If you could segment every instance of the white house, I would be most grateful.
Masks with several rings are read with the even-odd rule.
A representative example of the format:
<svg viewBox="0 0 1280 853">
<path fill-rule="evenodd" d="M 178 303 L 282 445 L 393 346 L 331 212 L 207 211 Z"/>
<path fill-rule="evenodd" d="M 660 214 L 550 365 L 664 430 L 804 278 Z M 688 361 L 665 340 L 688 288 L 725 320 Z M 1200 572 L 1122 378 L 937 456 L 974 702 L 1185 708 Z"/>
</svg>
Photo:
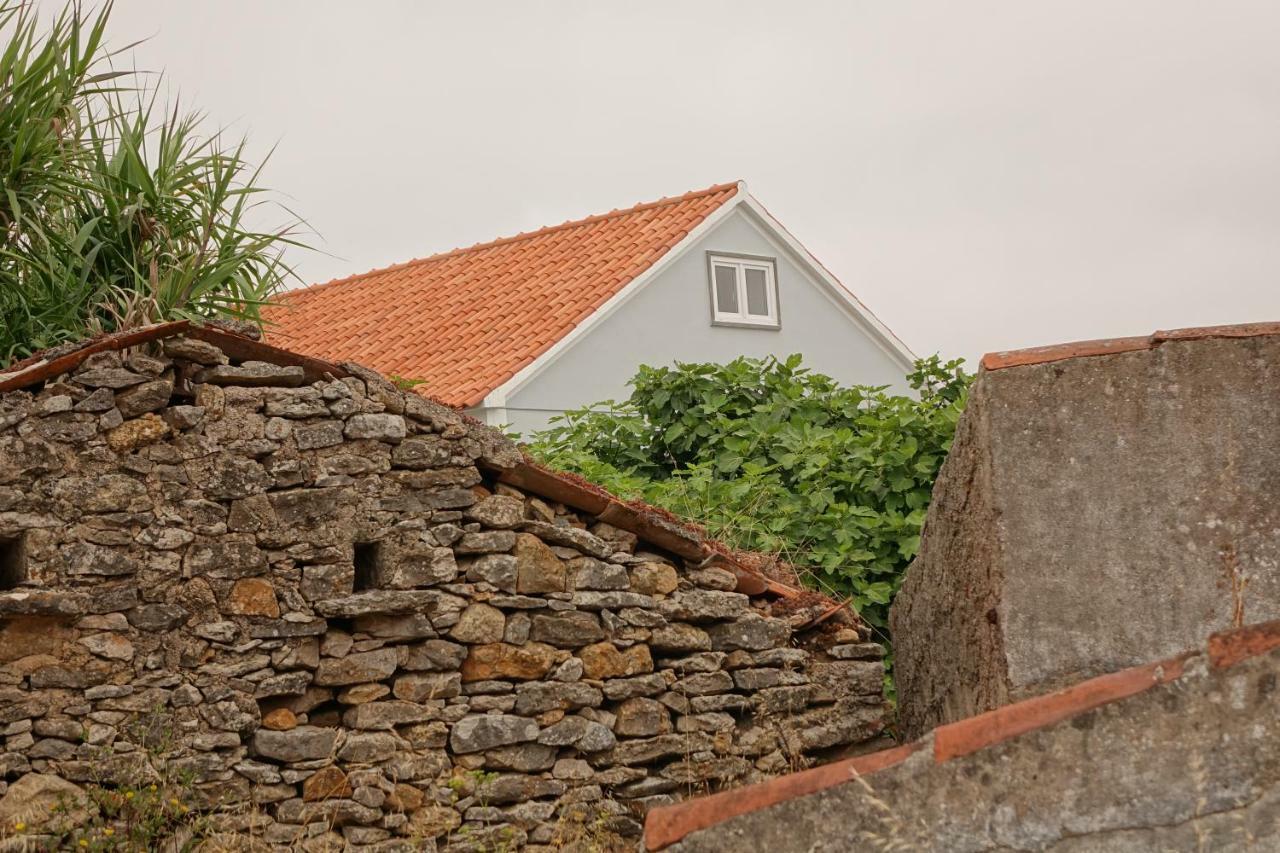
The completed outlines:
<svg viewBox="0 0 1280 853">
<path fill-rule="evenodd" d="M 847 383 L 902 386 L 914 355 L 748 193 L 745 183 L 738 182 L 640 205 L 288 292 L 267 314 L 269 341 L 324 358 L 353 360 L 389 374 L 423 381 L 422 390 L 493 425 L 506 424 L 527 435 L 564 410 L 629 395 L 626 383 L 640 366 L 801 353 L 807 366 Z"/>
</svg>

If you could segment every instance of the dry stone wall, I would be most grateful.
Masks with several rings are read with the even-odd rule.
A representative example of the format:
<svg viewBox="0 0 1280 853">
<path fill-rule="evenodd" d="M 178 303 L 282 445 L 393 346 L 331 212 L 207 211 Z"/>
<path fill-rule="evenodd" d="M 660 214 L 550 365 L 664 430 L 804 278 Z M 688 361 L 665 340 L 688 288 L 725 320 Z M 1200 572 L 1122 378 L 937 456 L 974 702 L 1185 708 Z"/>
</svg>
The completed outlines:
<svg viewBox="0 0 1280 853">
<path fill-rule="evenodd" d="M 690 565 L 625 531 L 493 479 L 491 472 L 520 460 L 515 446 L 453 412 L 352 366 L 353 375 L 310 382 L 302 367 L 234 360 L 208 341 L 172 336 L 148 351 L 96 353 L 70 372 L 0 399 L 0 814 L 10 818 L 57 786 L 133 786 L 175 770 L 189 788 L 193 808 L 213 811 L 215 830 L 283 849 L 482 849 L 633 844 L 647 807 L 800 767 L 873 735 L 882 727 L 881 652 L 858 627 L 811 626 L 767 598 L 739 594 L 735 574 L 713 566 Z M 39 814 L 26 817 L 28 834 L 40 834 Z"/>
</svg>

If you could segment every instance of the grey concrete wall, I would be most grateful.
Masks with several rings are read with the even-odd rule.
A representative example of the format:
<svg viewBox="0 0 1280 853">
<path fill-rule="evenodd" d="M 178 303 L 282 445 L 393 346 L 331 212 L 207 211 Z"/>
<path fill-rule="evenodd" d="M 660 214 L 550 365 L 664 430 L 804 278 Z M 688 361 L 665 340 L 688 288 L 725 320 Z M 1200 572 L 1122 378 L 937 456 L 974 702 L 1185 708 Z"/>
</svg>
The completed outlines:
<svg viewBox="0 0 1280 853">
<path fill-rule="evenodd" d="M 920 555 L 908 572 L 892 615 L 901 715 L 907 735 L 1084 678 L 1175 653 L 1215 630 L 1280 616 L 1280 336 L 1172 341 L 1139 351 L 1006 368 L 980 374 L 952 452 L 934 491 Z"/>
<path fill-rule="evenodd" d="M 779 246 L 768 240 L 739 209 L 568 351 L 509 397 L 506 420 L 524 434 L 543 427 L 554 414 L 609 399 L 624 399 L 631 393 L 626 384 L 641 364 L 669 365 L 678 360 L 688 362 L 726 362 L 743 355 L 757 357 L 803 353 L 806 365 L 848 384 L 892 385 L 905 392 L 904 368 L 885 352 Z M 776 256 L 781 326 L 778 330 L 712 326 L 706 251 Z"/>
<path fill-rule="evenodd" d="M 1210 670 L 1203 658 L 1194 658 L 1182 679 L 992 747 L 938 765 L 928 748 L 892 768 L 804 797 L 790 800 L 695 832 L 666 850 L 681 853 L 727 853 L 756 849 L 778 853 L 831 853 L 856 850 L 967 853 L 978 851 L 1051 851 L 1057 853 L 1104 851 L 1255 851 L 1280 850 L 1280 705 L 1275 694 L 1280 649 L 1224 670 Z"/>
</svg>

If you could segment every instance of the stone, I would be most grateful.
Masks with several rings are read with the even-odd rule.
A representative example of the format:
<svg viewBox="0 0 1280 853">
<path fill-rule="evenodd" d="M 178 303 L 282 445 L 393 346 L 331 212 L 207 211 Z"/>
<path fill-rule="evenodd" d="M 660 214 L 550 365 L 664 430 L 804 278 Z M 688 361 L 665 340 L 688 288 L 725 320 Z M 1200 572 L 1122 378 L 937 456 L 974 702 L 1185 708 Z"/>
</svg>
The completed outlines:
<svg viewBox="0 0 1280 853">
<path fill-rule="evenodd" d="M 112 660 L 129 661 L 133 659 L 135 652 L 133 644 L 125 637 L 114 633 L 105 632 L 82 637 L 79 642 L 91 651 L 95 655 Z"/>
<path fill-rule="evenodd" d="M 700 696 L 731 691 L 734 686 L 733 678 L 726 672 L 719 671 L 710 673 L 701 673 L 689 676 L 676 682 L 672 689 L 676 692 L 689 696 Z"/>
<path fill-rule="evenodd" d="M 417 838 L 432 839 L 447 835 L 460 826 L 462 818 L 455 810 L 446 806 L 428 805 L 413 812 L 404 828 L 407 834 Z"/>
<path fill-rule="evenodd" d="M 655 696 L 664 692 L 667 688 L 667 681 L 663 674 L 659 672 L 630 678 L 605 680 L 603 689 L 605 697 L 612 701 L 618 701 L 640 696 Z"/>
<path fill-rule="evenodd" d="M 73 826 L 77 825 L 89 817 L 85 792 L 77 785 L 55 775 L 42 773 L 27 773 L 9 785 L 0 801 L 0 823 L 7 831 L 16 824 L 23 823 L 35 831 L 54 821 L 65 822 Z M 55 813 L 54 808 L 63 804 L 71 810 L 67 813 Z"/>
<path fill-rule="evenodd" d="M 201 490 L 209 500 L 231 500 L 244 497 L 264 491 L 271 482 L 271 478 L 259 463 L 223 451 L 188 461 L 183 468 L 191 483 Z"/>
<path fill-rule="evenodd" d="M 406 437 L 407 431 L 404 416 L 388 413 L 379 414 L 357 414 L 347 420 L 344 432 L 345 438 L 376 440 L 391 443 L 398 443 Z"/>
<path fill-rule="evenodd" d="M 275 618 L 280 617 L 280 609 L 274 587 L 270 581 L 258 578 L 244 578 L 236 580 L 223 606 L 223 612 L 231 614 Z"/>
<path fill-rule="evenodd" d="M 487 554 L 465 563 L 466 580 L 473 582 L 486 582 L 505 592 L 514 593 L 517 587 L 518 571 L 518 563 L 516 557 L 508 554 Z"/>
<path fill-rule="evenodd" d="M 333 765 L 321 768 L 307 778 L 303 783 L 302 797 L 304 802 L 311 802 L 347 798 L 352 795 L 352 788 L 348 781 L 347 774 Z"/>
<path fill-rule="evenodd" d="M 502 640 L 509 644 L 522 645 L 530 639 L 531 619 L 528 614 L 517 612 L 507 617 Z"/>
<path fill-rule="evenodd" d="M 616 735 L 628 737 L 649 737 L 669 733 L 672 729 L 670 716 L 665 706 L 653 699 L 639 697 L 624 700 L 616 710 L 617 719 L 613 728 Z"/>
<path fill-rule="evenodd" d="M 166 338 L 162 342 L 162 349 L 165 355 L 171 358 L 188 361 L 201 365 L 209 366 L 228 363 L 227 356 L 215 345 L 198 339 L 179 336 Z"/>
<path fill-rule="evenodd" d="M 596 614 L 579 611 L 566 611 L 554 614 L 536 614 L 532 617 L 529 636 L 531 640 L 565 648 L 577 648 L 603 640 L 606 634 Z"/>
<path fill-rule="evenodd" d="M 148 381 L 114 393 L 116 406 L 123 418 L 132 419 L 144 414 L 158 411 L 168 406 L 173 390 L 172 379 Z"/>
<path fill-rule="evenodd" d="M 604 642 L 588 646 L 580 649 L 577 656 L 582 660 L 585 677 L 593 679 L 624 677 L 652 672 L 653 662 L 648 647 L 641 645 L 620 650 L 611 643 Z"/>
<path fill-rule="evenodd" d="M 594 778 L 594 772 L 585 760 L 571 758 L 565 758 L 556 760 L 552 768 L 552 776 L 557 779 L 577 781 L 585 781 Z"/>
<path fill-rule="evenodd" d="M 328 416 L 329 410 L 318 390 L 312 387 L 305 387 L 294 389 L 270 389 L 266 391 L 263 398 L 264 405 L 263 412 L 269 417 L 276 417 L 292 419 L 301 419 Z"/>
<path fill-rule="evenodd" d="M 81 370 L 74 376 L 74 381 L 82 385 L 93 388 L 108 388 L 116 390 L 138 385 L 146 381 L 146 377 L 121 367 L 106 367 L 97 369 Z"/>
<path fill-rule="evenodd" d="M 328 658 L 322 659 L 315 675 L 314 683 L 321 686 L 337 686 L 383 680 L 391 676 L 397 667 L 398 659 L 397 652 L 393 649 L 381 649 L 374 651 L 359 653 L 354 653 L 340 659 Z"/>
<path fill-rule="evenodd" d="M 636 739 L 617 742 L 616 746 L 591 758 L 593 764 L 630 766 L 651 764 L 661 759 L 699 752 L 708 751 L 712 745 L 711 738 L 704 733 L 692 733 L 688 734 L 667 734 L 645 739 Z"/>
<path fill-rule="evenodd" d="M 246 539 L 233 539 L 230 535 L 215 539 L 211 538 L 193 543 L 183 558 L 183 572 L 186 577 L 202 576 L 220 579 L 239 578 L 264 574 L 268 568 L 266 554 L 251 541 Z"/>
<path fill-rule="evenodd" d="M 506 618 L 501 610 L 482 603 L 468 605 L 461 613 L 458 623 L 449 630 L 449 636 L 458 642 L 472 644 L 500 643 L 504 637 Z"/>
<path fill-rule="evenodd" d="M 296 727 L 298 723 L 296 715 L 287 708 L 277 708 L 262 715 L 262 727 L 274 731 L 287 731 Z"/>
<path fill-rule="evenodd" d="M 454 544 L 454 550 L 459 554 L 491 554 L 511 551 L 515 547 L 517 534 L 509 530 L 485 530 L 468 532 L 462 535 Z"/>
<path fill-rule="evenodd" d="M 482 801 L 498 805 L 517 802 L 525 802 L 542 797 L 558 797 L 568 789 L 562 781 L 528 775 L 512 773 L 499 775 L 495 778 L 482 780 L 477 786 L 477 796 Z"/>
<path fill-rule="evenodd" d="M 577 708 L 598 706 L 604 699 L 600 690 L 583 682 L 534 682 L 520 685 L 517 689 L 515 713 L 526 716 L 537 715 L 553 709 L 572 710 Z"/>
<path fill-rule="evenodd" d="M 530 642 L 521 646 L 514 646 L 504 643 L 495 643 L 471 647 L 462 665 L 461 672 L 463 682 L 470 682 L 501 678 L 520 680 L 532 680 L 544 677 L 556 660 L 556 650 L 551 646 L 535 642 Z"/>
<path fill-rule="evenodd" d="M 695 626 L 676 622 L 655 628 L 652 632 L 649 643 L 653 649 L 668 652 L 688 652 L 709 651 L 712 647 L 711 637 L 706 631 Z"/>
<path fill-rule="evenodd" d="M 449 699 L 461 694 L 461 674 L 456 672 L 447 673 L 414 673 L 396 678 L 392 691 L 396 698 L 413 702 L 420 702 L 438 699 Z"/>
<path fill-rule="evenodd" d="M 537 521 L 526 521 L 522 525 L 521 529 L 548 543 L 573 548 L 589 556 L 605 559 L 611 556 L 614 550 L 610 544 L 582 529 L 566 524 L 554 524 Z"/>
<path fill-rule="evenodd" d="M 223 364 L 212 365 L 200 373 L 197 381 L 219 386 L 258 387 L 267 386 L 296 387 L 302 385 L 305 380 L 305 374 L 302 367 L 294 366 L 282 366 L 256 361 L 247 361 L 238 366 Z"/>
<path fill-rule="evenodd" d="M 630 582 L 626 567 L 613 563 L 607 563 L 592 557 L 579 557 L 568 562 L 569 590 L 625 590 L 629 588 Z"/>
<path fill-rule="evenodd" d="M 732 673 L 733 681 L 737 688 L 744 691 L 752 692 L 768 688 L 782 686 L 794 686 L 808 683 L 809 679 L 803 673 L 786 670 L 767 668 L 740 669 Z"/>
<path fill-rule="evenodd" d="M 160 441 L 170 434 L 171 428 L 165 421 L 153 414 L 146 414 L 141 417 L 121 423 L 108 431 L 106 438 L 108 447 L 117 454 L 125 454 Z"/>
<path fill-rule="evenodd" d="M 453 551 L 449 548 L 437 546 L 420 531 L 396 531 L 374 545 L 374 583 L 378 588 L 393 589 L 404 589 L 448 583 L 455 579 L 458 573 Z"/>
<path fill-rule="evenodd" d="M 573 593 L 571 601 L 574 607 L 586 610 L 620 610 L 626 608 L 649 609 L 656 607 L 657 603 L 654 597 L 639 593 L 627 591 L 578 591 Z"/>
<path fill-rule="evenodd" d="M 883 658 L 885 650 L 881 644 L 873 642 L 846 644 L 831 646 L 827 651 L 831 657 L 841 660 L 879 660 Z"/>
<path fill-rule="evenodd" d="M 540 538 L 527 533 L 517 534 L 515 549 L 515 557 L 517 561 L 517 593 L 532 594 L 554 592 L 562 592 L 566 591 L 567 577 L 565 565 Z"/>
<path fill-rule="evenodd" d="M 790 640 L 791 628 L 785 620 L 762 617 L 753 613 L 733 621 L 714 625 L 707 629 L 711 640 L 712 649 L 719 651 L 748 650 L 764 650 L 784 645 Z"/>
<path fill-rule="evenodd" d="M 344 425 L 342 421 L 334 420 L 328 420 L 297 426 L 291 431 L 298 450 L 313 450 L 340 445 L 343 441 L 343 435 Z"/>
<path fill-rule="evenodd" d="M 395 467 L 419 470 L 445 466 L 451 463 L 454 452 L 454 443 L 435 435 L 416 435 L 403 440 L 393 451 L 392 460 Z"/>
<path fill-rule="evenodd" d="M 402 748 L 403 741 L 393 734 L 382 732 L 359 732 L 349 734 L 337 753 L 338 759 L 345 762 L 360 763 L 376 763 L 390 758 Z M 372 706 L 362 706 L 356 710 L 364 711 Z"/>
<path fill-rule="evenodd" d="M 408 614 L 400 616 L 363 616 L 354 620 L 355 630 L 379 639 L 394 641 L 404 641 L 431 638 L 435 638 L 437 634 L 428 617 L 423 614 Z"/>
<path fill-rule="evenodd" d="M 131 609 L 125 613 L 130 625 L 141 631 L 160 633 L 174 629 L 186 622 L 189 614 L 184 608 L 176 604 L 168 603 L 145 604 Z"/>
<path fill-rule="evenodd" d="M 489 495 L 468 508 L 464 513 L 465 517 L 478 522 L 488 528 L 508 529 L 517 527 L 523 521 L 524 505 L 522 499 L 499 495 Z"/>
<path fill-rule="evenodd" d="M 690 571 L 684 575 L 688 580 L 697 586 L 706 589 L 725 591 L 736 591 L 738 583 L 737 577 L 731 572 L 725 569 L 714 567 Z"/>
<path fill-rule="evenodd" d="M 491 769 L 527 773 L 533 773 L 549 770 L 554 766 L 558 752 L 557 748 L 529 742 L 488 750 L 484 755 L 484 766 Z"/>
<path fill-rule="evenodd" d="M 740 593 L 698 589 L 676 592 L 668 599 L 659 604 L 659 610 L 667 619 L 675 621 L 700 622 L 735 619 L 749 611 L 749 597 Z"/>
<path fill-rule="evenodd" d="M 253 737 L 253 751 L 258 755 L 284 762 L 297 762 L 315 760 L 330 757 L 334 750 L 338 736 L 337 730 L 307 726 L 300 726 L 288 731 L 273 731 L 261 728 Z"/>
<path fill-rule="evenodd" d="M 656 562 L 646 562 L 633 566 L 630 575 L 630 587 L 633 591 L 650 595 L 665 595 L 675 591 L 678 586 L 679 578 L 674 567 L 666 563 Z"/>
<path fill-rule="evenodd" d="M 535 740 L 539 731 L 537 722 L 527 718 L 510 715 L 491 714 L 468 716 L 455 723 L 450 733 L 449 743 L 451 751 L 461 754 L 484 751 L 498 747 Z"/>
<path fill-rule="evenodd" d="M 371 590 L 333 599 L 317 601 L 314 606 L 317 613 L 328 618 L 348 618 L 375 615 L 386 615 L 415 612 L 426 613 L 434 623 L 448 614 L 457 615 L 466 604 L 465 600 L 436 590 Z"/>
<path fill-rule="evenodd" d="M 467 647 L 442 640 L 429 640 L 410 646 L 401 646 L 396 649 L 399 668 L 412 671 L 420 671 L 425 670 L 450 672 L 459 670 L 467 656 Z"/>
<path fill-rule="evenodd" d="M 348 705 L 358 705 L 375 701 L 391 693 L 391 688 L 381 683 L 370 683 L 366 684 L 348 686 L 337 693 L 337 699 L 340 703 Z"/>
</svg>

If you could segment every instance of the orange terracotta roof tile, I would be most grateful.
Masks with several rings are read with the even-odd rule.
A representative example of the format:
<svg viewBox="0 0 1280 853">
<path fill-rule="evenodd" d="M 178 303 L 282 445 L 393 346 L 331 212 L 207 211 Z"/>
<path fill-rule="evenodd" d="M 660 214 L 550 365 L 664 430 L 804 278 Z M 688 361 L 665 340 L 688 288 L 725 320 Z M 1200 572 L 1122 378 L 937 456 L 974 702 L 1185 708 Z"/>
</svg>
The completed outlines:
<svg viewBox="0 0 1280 853">
<path fill-rule="evenodd" d="M 453 406 L 472 406 L 543 353 L 672 248 L 709 215 L 738 192 L 738 184 L 731 183 L 413 261 L 282 294 L 277 305 L 265 309 L 268 342 L 320 358 L 355 361 L 387 374 L 424 380 L 423 391 Z"/>
</svg>

